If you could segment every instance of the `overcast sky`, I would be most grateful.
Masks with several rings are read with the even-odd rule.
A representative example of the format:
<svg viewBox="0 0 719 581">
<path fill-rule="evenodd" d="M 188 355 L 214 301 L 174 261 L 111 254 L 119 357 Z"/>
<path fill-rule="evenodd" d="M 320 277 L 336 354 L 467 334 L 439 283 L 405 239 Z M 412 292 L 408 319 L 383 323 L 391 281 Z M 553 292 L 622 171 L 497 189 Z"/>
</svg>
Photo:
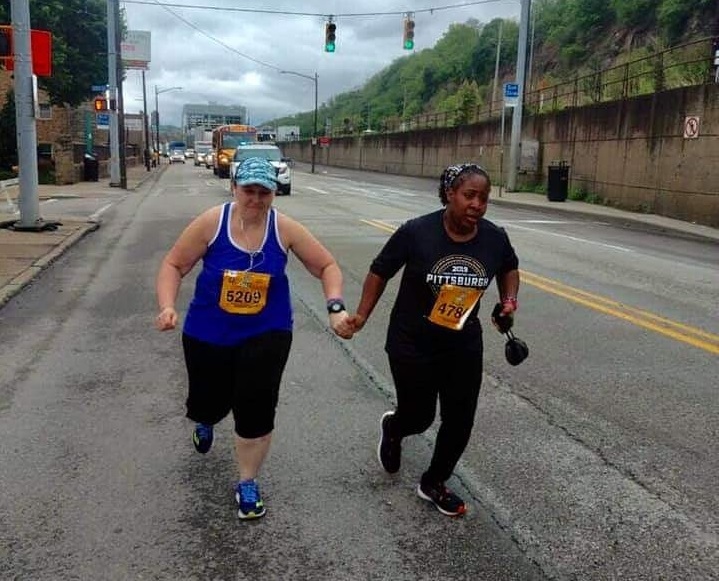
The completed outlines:
<svg viewBox="0 0 719 581">
<path fill-rule="evenodd" d="M 362 86 L 365 81 L 395 60 L 410 53 L 402 49 L 402 15 L 366 14 L 415 11 L 415 50 L 432 47 L 452 23 L 463 23 L 472 17 L 484 23 L 498 17 L 519 19 L 519 0 L 499 0 L 477 5 L 463 6 L 473 0 L 165 0 L 139 0 L 152 5 L 120 0 L 127 14 L 129 30 L 150 30 L 152 37 L 152 60 L 147 75 L 148 110 L 154 110 L 155 86 L 161 91 L 173 87 L 183 88 L 159 94 L 161 123 L 181 125 L 182 104 L 214 102 L 225 105 L 241 105 L 247 107 L 251 123 L 259 125 L 266 120 L 314 109 L 314 84 L 312 80 L 278 72 L 288 70 L 311 76 L 318 72 L 319 104 L 334 96 Z M 125 111 L 135 114 L 143 109 L 141 71 L 130 70 L 124 85 Z M 337 15 L 337 51 L 332 54 L 324 52 L 324 15 Z M 285 11 L 289 14 L 268 14 L 176 7 L 181 4 L 197 6 Z M 432 13 L 419 11 L 431 8 L 438 9 Z M 264 64 L 242 57 L 238 52 Z M 455 5 L 460 7 L 446 9 L 438 8 Z M 165 9 L 160 3 L 174 6 Z"/>
</svg>

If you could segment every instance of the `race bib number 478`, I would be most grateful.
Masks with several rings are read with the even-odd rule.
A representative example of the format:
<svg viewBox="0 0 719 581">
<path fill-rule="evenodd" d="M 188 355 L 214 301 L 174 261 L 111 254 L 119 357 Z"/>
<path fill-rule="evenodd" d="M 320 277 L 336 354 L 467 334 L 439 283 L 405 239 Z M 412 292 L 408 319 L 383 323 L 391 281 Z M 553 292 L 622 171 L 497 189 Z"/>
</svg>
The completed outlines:
<svg viewBox="0 0 719 581">
<path fill-rule="evenodd" d="M 262 311 L 266 304 L 270 280 L 270 274 L 226 270 L 224 273 L 219 305 L 224 311 L 233 314 L 256 314 Z"/>
<path fill-rule="evenodd" d="M 454 330 L 461 330 L 469 316 L 483 294 L 484 290 L 468 287 L 463 287 L 452 285 L 442 285 L 429 317 L 430 321 L 438 325 Z"/>
</svg>

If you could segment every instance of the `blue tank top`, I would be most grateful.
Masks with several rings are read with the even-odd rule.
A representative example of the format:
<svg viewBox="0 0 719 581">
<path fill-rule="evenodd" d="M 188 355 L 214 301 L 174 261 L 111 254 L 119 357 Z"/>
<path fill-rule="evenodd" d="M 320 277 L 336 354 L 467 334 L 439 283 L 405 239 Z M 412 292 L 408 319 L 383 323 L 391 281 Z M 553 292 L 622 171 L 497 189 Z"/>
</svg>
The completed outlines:
<svg viewBox="0 0 719 581">
<path fill-rule="evenodd" d="M 268 214 L 264 240 L 259 250 L 252 254 L 232 240 L 230 229 L 230 219 L 233 202 L 223 204 L 218 229 L 203 259 L 203 267 L 196 281 L 195 292 L 184 323 L 184 333 L 199 340 L 219 345 L 236 345 L 250 337 L 274 330 L 292 331 L 293 320 L 288 279 L 286 274 L 287 254 L 280 241 L 276 212 L 273 207 Z M 235 308 L 253 310 L 253 299 L 263 298 L 264 305 L 258 312 L 250 314 L 239 314 L 227 311 Z M 258 286 L 248 287 L 249 293 L 241 291 L 250 278 L 262 278 Z M 243 296 L 247 302 L 232 303 Z"/>
</svg>

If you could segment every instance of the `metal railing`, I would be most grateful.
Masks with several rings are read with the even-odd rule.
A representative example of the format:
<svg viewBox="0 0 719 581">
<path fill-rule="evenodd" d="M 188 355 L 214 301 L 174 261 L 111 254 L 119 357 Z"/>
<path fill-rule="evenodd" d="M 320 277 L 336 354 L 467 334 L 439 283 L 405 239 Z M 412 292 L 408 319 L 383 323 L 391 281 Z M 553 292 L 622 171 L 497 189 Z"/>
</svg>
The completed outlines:
<svg viewBox="0 0 719 581">
<path fill-rule="evenodd" d="M 525 93 L 525 111 L 536 114 L 558 111 L 568 108 L 620 100 L 671 89 L 714 82 L 712 46 L 713 38 L 707 37 L 679 45 L 608 68 L 576 76 L 573 80 L 540 87 Z M 392 117 L 382 120 L 377 126 L 381 132 L 394 132 L 474 124 L 500 116 L 503 108 L 503 100 L 496 100 L 476 107 L 446 111 L 425 113 L 406 118 Z"/>
</svg>

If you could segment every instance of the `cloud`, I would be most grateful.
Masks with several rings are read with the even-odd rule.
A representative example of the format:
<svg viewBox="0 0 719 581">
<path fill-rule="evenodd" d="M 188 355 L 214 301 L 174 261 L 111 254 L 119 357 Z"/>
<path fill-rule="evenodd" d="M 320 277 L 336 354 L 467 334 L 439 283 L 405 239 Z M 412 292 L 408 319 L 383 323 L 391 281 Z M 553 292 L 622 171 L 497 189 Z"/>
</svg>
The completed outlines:
<svg viewBox="0 0 719 581">
<path fill-rule="evenodd" d="M 294 71 L 311 77 L 317 71 L 320 104 L 341 93 L 360 87 L 372 76 L 408 52 L 402 49 L 402 15 L 341 16 L 350 12 L 356 14 L 399 12 L 451 5 L 460 2 L 429 2 L 363 0 L 353 3 L 337 0 L 278 1 L 271 4 L 255 0 L 252 6 L 232 0 L 156 0 L 163 3 L 284 11 L 289 14 L 266 14 L 171 7 L 172 13 L 161 6 L 124 3 L 129 29 L 152 31 L 152 61 L 146 74 L 149 109 L 154 109 L 154 88 L 182 87 L 182 91 L 168 91 L 159 95 L 161 122 L 180 125 L 183 104 L 213 102 L 246 106 L 255 125 L 273 118 L 310 110 L 314 107 L 314 82 L 301 76 L 281 74 L 280 70 Z M 415 45 L 417 51 L 433 46 L 451 24 L 473 18 L 486 23 L 497 17 L 518 18 L 520 4 L 515 0 L 416 14 Z M 126 112 L 133 113 L 142 110 L 142 87 L 140 71 L 129 71 L 124 87 Z M 337 51 L 333 54 L 324 53 L 324 17 L 299 13 L 337 15 Z"/>
</svg>

